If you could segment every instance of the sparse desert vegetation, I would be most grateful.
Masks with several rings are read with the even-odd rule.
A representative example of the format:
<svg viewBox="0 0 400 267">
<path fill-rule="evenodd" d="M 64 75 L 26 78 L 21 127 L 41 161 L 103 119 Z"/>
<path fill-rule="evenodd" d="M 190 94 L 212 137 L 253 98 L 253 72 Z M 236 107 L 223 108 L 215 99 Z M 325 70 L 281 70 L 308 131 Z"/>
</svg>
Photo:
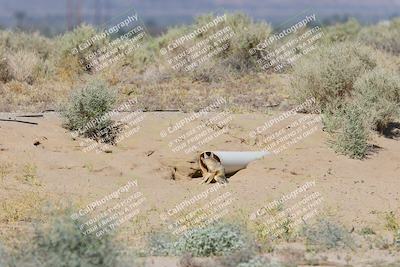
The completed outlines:
<svg viewBox="0 0 400 267">
<path fill-rule="evenodd" d="M 212 14 L 200 16 L 192 24 L 173 27 L 160 36 L 148 36 L 137 50 L 99 72 L 87 67 L 87 58 L 81 53 L 70 54 L 72 50 L 100 31 L 86 24 L 57 37 L 48 38 L 38 34 L 0 30 L 0 111 L 6 114 L 40 112 L 47 110 L 56 111 L 34 121 L 41 120 L 39 125 L 25 125 L 8 122 L 0 125 L 0 266 L 139 266 L 148 260 L 173 259 L 183 266 L 258 267 L 285 267 L 303 265 L 366 266 L 397 266 L 400 253 L 399 161 L 400 113 L 400 18 L 375 25 L 362 25 L 354 19 L 335 25 L 321 25 L 325 34 L 314 50 L 280 72 L 263 71 L 258 61 L 263 56 L 256 46 L 278 30 L 267 23 L 255 21 L 243 14 L 228 14 L 220 27 L 230 27 L 235 34 L 227 43 L 227 49 L 190 72 L 172 70 L 159 50 L 217 17 Z M 315 99 L 315 104 L 294 115 L 322 117 L 322 124 L 317 124 L 315 134 L 277 155 L 251 163 L 246 170 L 233 174 L 227 186 L 236 200 L 229 212 L 236 221 L 226 220 L 197 229 L 197 225 L 186 224 L 195 231 L 177 236 L 172 234 L 159 215 L 206 188 L 197 184 L 197 179 L 176 178 L 174 174 L 177 161 L 192 167 L 197 154 L 171 153 L 171 144 L 177 140 L 186 140 L 185 131 L 198 127 L 228 130 L 216 139 L 195 150 L 260 150 L 259 143 L 271 137 L 275 130 L 290 129 L 288 125 L 273 125 L 263 133 L 257 133 L 252 140 L 248 133 L 309 99 Z M 99 238 L 93 235 L 83 236 L 80 228 L 84 222 L 71 220 L 72 213 L 78 213 L 94 201 L 102 198 L 132 177 L 138 177 L 139 187 L 146 197 L 146 206 L 139 211 L 146 219 L 140 224 L 132 218 L 121 229 Z M 249 222 L 248 215 L 264 205 L 267 199 L 275 199 L 312 179 L 317 180 L 318 189 L 325 201 L 321 214 L 334 213 L 333 217 L 313 218 L 294 230 L 288 226 L 293 220 L 288 214 L 283 233 L 272 239 L 266 224 Z M 135 137 L 122 135 L 119 124 L 106 114 L 132 97 L 137 99 L 137 107 L 125 111 L 143 110 L 147 115 Z M 207 116 L 186 127 L 171 130 L 177 122 L 211 104 L 220 96 L 227 102 L 212 112 L 226 111 L 234 117 L 228 128 L 207 122 Z M 81 143 L 88 137 L 101 142 L 99 132 L 110 136 L 108 153 L 83 152 Z M 57 212 L 46 214 L 47 201 L 63 200 L 75 207 L 70 210 L 53 207 Z M 204 37 L 200 35 L 181 46 L 178 51 L 189 49 Z M 106 38 L 88 48 L 90 53 L 113 41 Z M 282 205 L 267 216 L 274 216 L 284 209 Z M 176 138 L 161 136 L 167 130 L 169 134 L 177 134 Z M 387 260 L 387 264 L 374 265 L 373 261 Z M 113 141 L 120 137 L 127 137 L 119 145 Z M 250 49 L 256 49 L 255 55 L 249 56 Z"/>
</svg>

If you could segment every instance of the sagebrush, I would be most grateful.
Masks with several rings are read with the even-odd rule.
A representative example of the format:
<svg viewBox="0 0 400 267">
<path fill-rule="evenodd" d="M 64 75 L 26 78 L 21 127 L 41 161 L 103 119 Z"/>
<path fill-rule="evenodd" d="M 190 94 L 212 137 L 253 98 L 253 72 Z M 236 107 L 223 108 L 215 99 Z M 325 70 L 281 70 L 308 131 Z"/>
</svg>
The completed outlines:
<svg viewBox="0 0 400 267">
<path fill-rule="evenodd" d="M 365 119 L 370 127 L 375 130 L 382 131 L 387 128 L 388 124 L 399 120 L 400 116 L 400 76 L 393 72 L 380 68 L 366 73 L 357 80 L 354 86 L 355 90 L 355 100 L 357 104 L 363 111 Z"/>
<path fill-rule="evenodd" d="M 64 126 L 70 130 L 76 131 L 81 135 L 89 137 L 95 136 L 100 131 L 108 127 L 112 126 L 113 122 L 108 114 L 113 108 L 116 101 L 116 93 L 107 87 L 106 83 L 102 81 L 93 81 L 83 88 L 73 91 L 68 102 L 64 105 L 62 113 L 64 120 Z"/>
<path fill-rule="evenodd" d="M 310 249 L 319 250 L 339 248 L 346 247 L 352 247 L 354 242 L 351 236 L 347 230 L 342 226 L 338 224 L 327 219 L 319 219 L 315 224 L 311 225 L 307 225 L 302 228 L 301 234 L 306 238 L 306 243 Z"/>
<path fill-rule="evenodd" d="M 337 132 L 334 136 L 334 147 L 336 151 L 343 154 L 355 159 L 362 159 L 367 156 L 369 147 L 368 143 L 369 137 L 369 131 L 367 126 L 365 122 L 365 118 L 362 110 L 358 106 L 354 105 L 347 105 L 338 112 L 339 115 L 333 115 L 338 116 L 337 120 L 340 120 L 340 127 Z"/>
<path fill-rule="evenodd" d="M 118 245 L 114 242 L 112 235 L 106 235 L 101 238 L 97 238 L 95 234 L 91 234 L 83 235 L 79 227 L 86 221 L 80 220 L 73 221 L 68 215 L 61 215 L 51 219 L 50 225 L 44 224 L 40 225 L 36 228 L 34 236 L 30 243 L 21 253 L 15 256 L 14 261 L 16 266 L 43 266 L 48 267 L 52 266 L 69 267 L 74 267 L 85 266 L 89 267 L 100 266 L 118 266 L 119 262 L 119 258 Z"/>
<path fill-rule="evenodd" d="M 357 43 L 349 42 L 344 42 L 331 45 L 323 46 L 309 57 L 304 57 L 295 65 L 291 84 L 292 88 L 291 92 L 294 99 L 299 103 L 303 103 L 308 99 L 314 97 L 316 100 L 316 106 L 314 107 L 323 111 L 329 109 L 336 109 L 341 107 L 344 101 L 351 97 L 354 89 L 354 84 L 358 78 L 366 72 L 374 69 L 377 65 L 373 49 L 369 48 Z"/>
<path fill-rule="evenodd" d="M 251 247 L 248 234 L 240 226 L 222 223 L 217 223 L 201 228 L 197 228 L 183 235 L 178 238 L 174 238 L 172 235 L 164 233 L 156 233 L 151 236 L 149 240 L 149 246 L 150 254 L 155 255 L 182 255 L 185 253 L 189 253 L 194 256 L 202 256 L 225 255 L 245 248 L 247 249 Z"/>
</svg>

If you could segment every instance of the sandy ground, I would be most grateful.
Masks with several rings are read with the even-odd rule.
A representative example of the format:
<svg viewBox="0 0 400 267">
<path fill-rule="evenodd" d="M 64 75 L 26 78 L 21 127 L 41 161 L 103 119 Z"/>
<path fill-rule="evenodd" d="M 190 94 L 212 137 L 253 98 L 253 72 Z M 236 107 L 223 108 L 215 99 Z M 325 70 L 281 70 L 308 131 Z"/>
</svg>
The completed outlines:
<svg viewBox="0 0 400 267">
<path fill-rule="evenodd" d="M 172 151 L 168 144 L 182 134 L 203 123 L 199 118 L 170 135 L 167 128 L 191 114 L 179 113 L 146 113 L 143 121 L 139 123 L 140 130 L 112 147 L 110 153 L 84 152 L 80 144 L 81 138 L 73 139 L 68 131 L 61 127 L 61 119 L 57 113 L 46 113 L 43 118 L 30 118 L 25 120 L 38 122 L 39 126 L 9 122 L 0 122 L 0 162 L 15 164 L 12 173 L 6 176 L 0 189 L 0 201 L 12 198 L 22 193 L 32 190 L 32 185 L 22 184 L 14 178 L 13 172 L 17 173 L 24 164 L 35 164 L 41 186 L 35 186 L 42 194 L 51 198 L 64 200 L 83 206 L 116 190 L 130 180 L 137 180 L 139 188 L 146 198 L 141 215 L 144 219 L 145 227 L 137 231 L 163 226 L 159 214 L 167 211 L 179 203 L 213 186 L 199 184 L 200 178 L 188 178 L 172 179 L 173 167 L 183 165 L 204 150 L 244 150 L 255 151 L 261 149 L 247 133 L 280 114 L 251 114 L 233 115 L 233 119 L 227 127 L 227 133 L 219 136 L 190 153 Z M 322 124 L 318 122 L 316 131 L 280 153 L 252 162 L 248 167 L 229 178 L 229 184 L 221 192 L 229 191 L 234 198 L 228 217 L 240 216 L 246 219 L 252 213 L 270 201 L 290 192 L 309 181 L 315 181 L 315 190 L 321 194 L 324 200 L 322 209 L 324 213 L 332 215 L 350 229 L 360 230 L 364 226 L 372 227 L 376 232 L 384 229 L 384 212 L 400 213 L 400 141 L 381 136 L 374 136 L 372 142 L 377 148 L 366 161 L 353 160 L 335 153 L 329 146 L 327 133 L 322 130 Z M 267 135 L 287 126 L 287 122 L 273 126 L 262 134 Z M 162 131 L 168 132 L 166 137 L 159 136 Z M 305 115 L 296 114 L 292 121 Z M 12 116 L 16 114 L 4 114 L 0 117 Z M 141 237 L 137 234 L 132 240 Z M 37 140 L 41 144 L 34 145 Z"/>
</svg>

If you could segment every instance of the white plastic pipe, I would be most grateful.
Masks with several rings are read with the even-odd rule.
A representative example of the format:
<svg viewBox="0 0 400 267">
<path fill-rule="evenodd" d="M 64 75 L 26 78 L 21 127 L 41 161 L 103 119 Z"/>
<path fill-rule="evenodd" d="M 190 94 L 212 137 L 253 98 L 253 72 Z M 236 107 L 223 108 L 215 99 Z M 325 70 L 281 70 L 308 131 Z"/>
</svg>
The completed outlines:
<svg viewBox="0 0 400 267">
<path fill-rule="evenodd" d="M 210 151 L 213 153 L 219 158 L 222 165 L 224 166 L 226 174 L 230 174 L 238 171 L 247 167 L 250 162 L 263 158 L 264 156 L 271 155 L 271 153 L 267 151 Z M 210 153 L 206 151 L 202 153 Z"/>
</svg>

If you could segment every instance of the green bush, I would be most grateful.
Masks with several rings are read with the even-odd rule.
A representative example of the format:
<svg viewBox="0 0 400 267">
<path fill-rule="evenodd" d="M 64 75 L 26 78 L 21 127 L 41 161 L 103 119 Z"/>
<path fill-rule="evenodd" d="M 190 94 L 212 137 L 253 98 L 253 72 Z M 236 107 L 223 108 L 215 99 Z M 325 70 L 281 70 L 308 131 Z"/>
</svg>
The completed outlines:
<svg viewBox="0 0 400 267">
<path fill-rule="evenodd" d="M 396 55 L 400 55 L 400 18 L 396 18 L 389 22 L 383 22 L 379 24 L 368 27 L 362 29 L 359 34 L 359 38 L 360 42 L 364 43 L 373 47 Z"/>
<path fill-rule="evenodd" d="M 224 255 L 248 246 L 248 242 L 247 237 L 240 227 L 228 224 L 214 224 L 216 225 L 211 225 L 204 228 L 197 229 L 186 236 L 182 236 L 177 242 L 177 247 L 179 251 L 191 253 L 195 256 L 201 256 Z"/>
<path fill-rule="evenodd" d="M 168 233 L 160 232 L 154 232 L 149 235 L 148 242 L 148 246 L 149 254 L 151 255 L 158 256 L 179 255 L 176 248 L 176 241 L 172 235 Z"/>
<path fill-rule="evenodd" d="M 365 114 L 365 119 L 370 127 L 375 130 L 382 131 L 392 122 L 396 122 L 400 117 L 400 76 L 396 73 L 387 71 L 383 69 L 376 69 L 365 74 L 358 79 L 354 85 L 356 102 Z"/>
<path fill-rule="evenodd" d="M 365 122 L 364 112 L 356 105 L 346 105 L 339 113 L 339 115 L 335 115 L 340 121 L 340 127 L 338 131 L 334 136 L 334 147 L 337 153 L 341 153 L 355 159 L 361 159 L 365 158 L 368 152 L 369 145 L 368 144 L 368 139 L 369 133 L 368 128 Z"/>
<path fill-rule="evenodd" d="M 350 234 L 341 226 L 328 220 L 324 219 L 319 219 L 314 225 L 308 226 L 303 227 L 301 234 L 305 237 L 307 246 L 312 249 L 322 250 L 327 249 L 339 248 L 348 247 L 352 247 L 354 242 Z"/>
<path fill-rule="evenodd" d="M 5 267 L 10 265 L 10 261 L 9 256 L 5 251 L 5 250 L 2 244 L 0 244 L 0 267 Z"/>
<path fill-rule="evenodd" d="M 163 256 L 170 255 L 181 255 L 188 253 L 194 256 L 208 256 L 229 254 L 242 249 L 251 247 L 248 237 L 242 229 L 238 226 L 227 224 L 218 223 L 204 227 L 205 228 L 194 229 L 186 234 L 176 239 L 172 235 L 164 233 L 156 233 L 151 236 L 148 243 L 149 249 L 151 255 L 159 255 Z"/>
<path fill-rule="evenodd" d="M 118 252 L 120 248 L 113 240 L 110 234 L 97 238 L 95 234 L 82 235 L 79 226 L 85 222 L 81 220 L 74 221 L 68 216 L 62 215 L 53 219 L 49 225 L 42 225 L 36 228 L 34 237 L 28 247 L 20 251 L 19 255 L 15 260 L 17 266 L 38 266 L 51 267 L 55 266 L 66 267 L 78 267 L 83 266 L 87 267 L 96 266 L 116 266 L 123 261 Z"/>
<path fill-rule="evenodd" d="M 343 42 L 334 44 L 331 46 L 323 46 L 308 57 L 304 57 L 295 65 L 291 85 L 292 88 L 291 93 L 298 103 L 302 103 L 315 96 L 316 102 L 316 106 L 310 108 L 311 110 L 317 108 L 323 111 L 330 109 L 334 110 L 341 107 L 342 103 L 352 95 L 354 84 L 358 77 L 366 72 L 375 68 L 377 64 L 375 58 L 373 57 L 374 51 L 371 49 L 356 43 Z"/>
<path fill-rule="evenodd" d="M 72 131 L 76 131 L 81 135 L 89 137 L 96 136 L 100 131 L 113 125 L 113 122 L 108 114 L 112 109 L 116 101 L 116 92 L 108 89 L 105 83 L 101 81 L 95 81 L 89 83 L 86 87 L 73 91 L 68 102 L 64 106 L 62 113 L 64 120 L 64 127 Z"/>
</svg>

